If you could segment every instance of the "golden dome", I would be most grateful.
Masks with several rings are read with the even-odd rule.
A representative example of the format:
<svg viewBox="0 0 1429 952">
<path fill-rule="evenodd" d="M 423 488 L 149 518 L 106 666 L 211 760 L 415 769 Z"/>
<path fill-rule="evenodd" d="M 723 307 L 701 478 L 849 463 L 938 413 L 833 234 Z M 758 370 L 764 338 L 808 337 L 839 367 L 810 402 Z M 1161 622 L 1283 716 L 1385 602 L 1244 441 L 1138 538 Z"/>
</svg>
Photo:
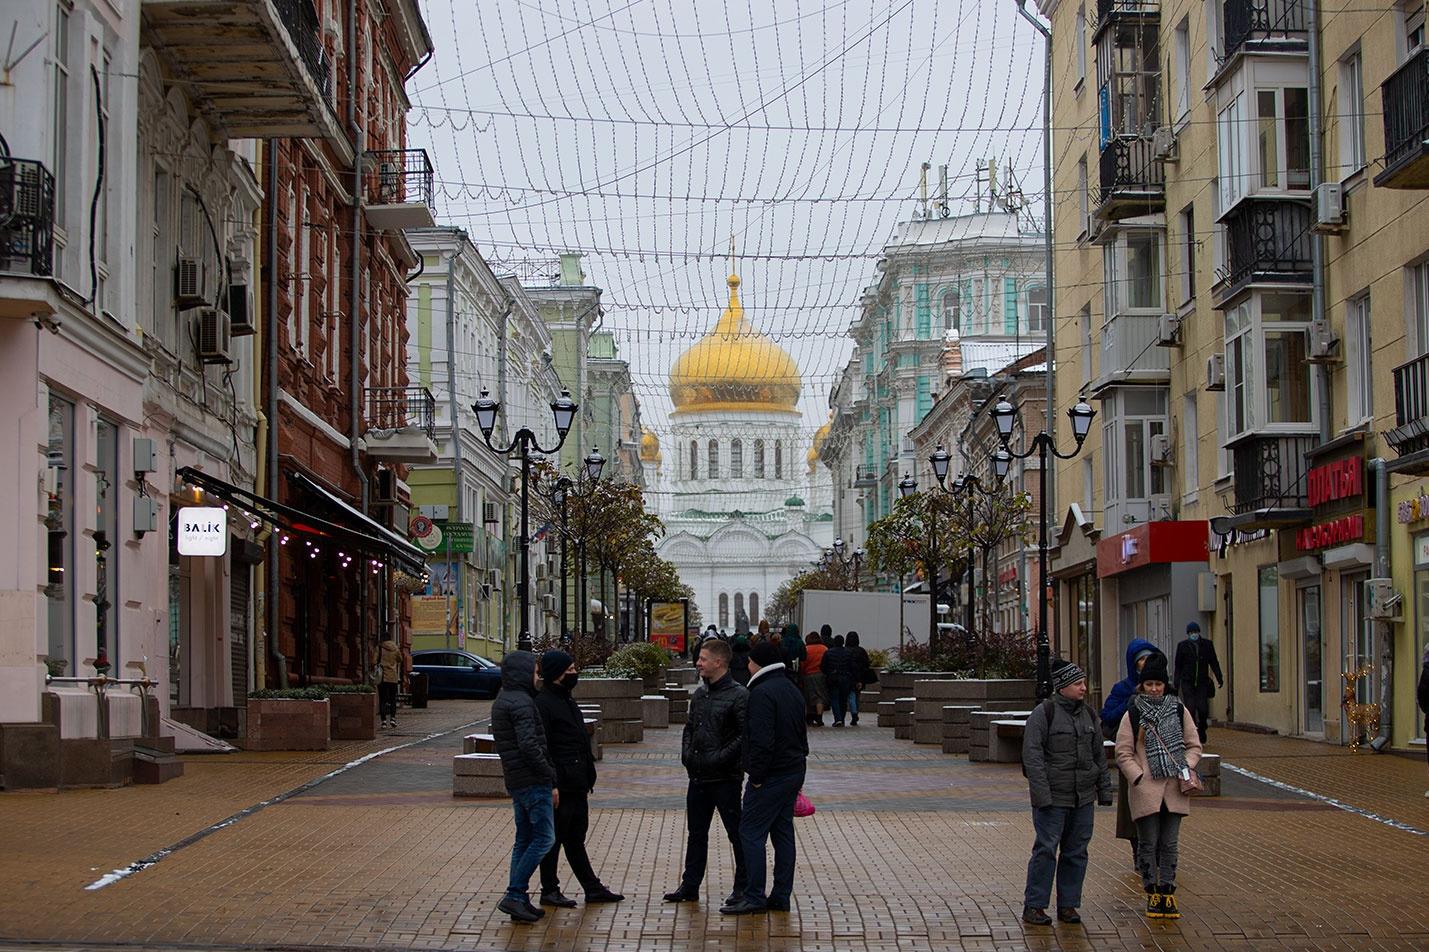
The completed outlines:
<svg viewBox="0 0 1429 952">
<path fill-rule="evenodd" d="M 658 438 L 650 429 L 643 429 L 642 434 L 640 452 L 640 458 L 644 463 L 658 462 L 662 459 Z"/>
<path fill-rule="evenodd" d="M 811 473 L 815 469 L 822 446 L 831 431 L 831 421 L 821 426 L 816 432 L 806 458 L 808 469 Z"/>
<path fill-rule="evenodd" d="M 723 410 L 796 412 L 801 386 L 797 365 L 783 349 L 755 329 L 746 318 L 738 297 L 739 277 L 733 274 L 728 277 L 729 301 L 715 328 L 678 358 L 669 375 L 671 397 L 676 413 Z"/>
</svg>

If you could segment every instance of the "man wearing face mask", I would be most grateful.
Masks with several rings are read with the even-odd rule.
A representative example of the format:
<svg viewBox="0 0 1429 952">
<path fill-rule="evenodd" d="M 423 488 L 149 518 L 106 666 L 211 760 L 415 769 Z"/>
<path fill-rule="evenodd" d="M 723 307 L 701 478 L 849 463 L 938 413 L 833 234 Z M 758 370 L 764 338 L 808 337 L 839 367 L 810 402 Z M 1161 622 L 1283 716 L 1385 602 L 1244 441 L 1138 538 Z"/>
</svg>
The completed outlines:
<svg viewBox="0 0 1429 952">
<path fill-rule="evenodd" d="M 1215 694 L 1216 687 L 1223 687 L 1223 676 L 1214 644 L 1209 639 L 1202 637 L 1199 624 L 1193 620 L 1186 627 L 1187 636 L 1177 647 L 1174 658 L 1174 678 L 1177 691 L 1186 709 L 1190 712 L 1203 744 L 1207 737 L 1209 714 L 1209 701 Z M 1215 685 L 1210 679 L 1214 673 Z"/>
<path fill-rule="evenodd" d="M 618 902 L 625 898 L 606 887 L 592 868 L 585 845 L 589 821 L 588 796 L 594 786 L 597 775 L 583 716 L 572 695 L 578 676 L 578 668 L 570 654 L 559 650 L 549 650 L 542 655 L 540 661 L 544 686 L 537 696 L 536 703 L 546 734 L 551 758 L 556 768 L 556 785 L 559 795 L 554 817 L 555 842 L 540 864 L 541 886 L 540 905 L 565 908 L 574 907 L 578 903 L 562 894 L 557 873 L 559 855 L 563 847 L 573 873 L 584 891 L 587 904 Z"/>
</svg>

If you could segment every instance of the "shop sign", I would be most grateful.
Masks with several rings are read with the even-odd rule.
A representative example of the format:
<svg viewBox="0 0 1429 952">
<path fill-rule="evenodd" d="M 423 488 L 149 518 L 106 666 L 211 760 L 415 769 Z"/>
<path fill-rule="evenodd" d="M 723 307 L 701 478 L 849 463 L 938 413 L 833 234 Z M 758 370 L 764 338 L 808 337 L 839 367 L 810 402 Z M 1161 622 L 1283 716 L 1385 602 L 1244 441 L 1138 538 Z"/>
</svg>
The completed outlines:
<svg viewBox="0 0 1429 952">
<path fill-rule="evenodd" d="M 1365 533 L 1365 518 L 1363 514 L 1354 514 L 1296 530 L 1296 544 L 1300 551 L 1314 551 L 1355 542 L 1363 541 Z"/>
<path fill-rule="evenodd" d="M 1018 577 L 1018 568 L 1014 565 L 1006 568 L 999 572 L 997 579 L 999 587 L 1007 586 L 1015 582 Z"/>
<path fill-rule="evenodd" d="M 1364 491 L 1364 461 L 1362 457 L 1356 456 L 1321 465 L 1310 469 L 1306 475 L 1308 504 L 1313 508 L 1362 495 Z"/>
<path fill-rule="evenodd" d="M 1415 537 L 1414 542 L 1414 560 L 1416 567 L 1422 567 L 1429 566 L 1429 533 Z"/>
<path fill-rule="evenodd" d="M 1400 502 L 1396 508 L 1396 519 L 1401 524 L 1409 524 L 1429 518 L 1429 490 L 1421 489 L 1419 496 Z"/>
<path fill-rule="evenodd" d="M 182 507 L 178 513 L 177 549 L 181 556 L 220 557 L 226 555 L 228 536 L 227 513 L 222 507 Z"/>
</svg>

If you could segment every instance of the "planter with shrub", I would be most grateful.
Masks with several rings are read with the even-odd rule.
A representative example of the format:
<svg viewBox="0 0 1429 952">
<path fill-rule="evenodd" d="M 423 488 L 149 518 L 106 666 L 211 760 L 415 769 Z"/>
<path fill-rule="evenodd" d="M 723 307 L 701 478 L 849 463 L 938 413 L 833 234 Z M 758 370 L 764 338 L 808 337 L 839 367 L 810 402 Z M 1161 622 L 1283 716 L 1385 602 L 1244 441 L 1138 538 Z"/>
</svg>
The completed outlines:
<svg viewBox="0 0 1429 952">
<path fill-rule="evenodd" d="M 332 740 L 370 740 L 376 738 L 377 712 L 377 694 L 374 686 L 369 684 L 353 684 L 349 685 L 330 685 L 326 687 L 330 709 L 330 736 Z"/>
<path fill-rule="evenodd" d="M 311 688 L 268 689 L 251 692 L 248 697 L 246 730 L 241 746 L 250 750 L 325 750 L 330 746 L 331 710 L 327 690 Z"/>
<path fill-rule="evenodd" d="M 622 647 L 607 658 L 604 667 L 608 676 L 618 678 L 641 678 L 646 693 L 657 692 L 664 686 L 672 656 L 661 646 L 648 642 L 637 642 Z"/>
</svg>

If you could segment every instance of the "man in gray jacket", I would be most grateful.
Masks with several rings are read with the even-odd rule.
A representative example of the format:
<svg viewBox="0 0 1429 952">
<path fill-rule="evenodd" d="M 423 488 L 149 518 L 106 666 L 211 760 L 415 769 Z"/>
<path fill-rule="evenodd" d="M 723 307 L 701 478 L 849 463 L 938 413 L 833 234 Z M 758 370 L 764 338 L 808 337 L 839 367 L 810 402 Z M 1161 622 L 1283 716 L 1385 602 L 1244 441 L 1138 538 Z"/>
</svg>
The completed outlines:
<svg viewBox="0 0 1429 952">
<path fill-rule="evenodd" d="M 546 734 L 535 700 L 541 681 L 535 653 L 514 650 L 502 661 L 502 688 L 492 708 L 492 730 L 496 751 L 500 755 L 506 789 L 512 798 L 515 818 L 515 834 L 508 890 L 497 907 L 517 922 L 529 923 L 539 920 L 545 914 L 529 902 L 529 885 L 531 877 L 555 842 L 554 809 L 560 795 L 555 788 L 556 770 L 549 753 Z"/>
<path fill-rule="evenodd" d="M 1056 875 L 1058 920 L 1074 924 L 1081 921 L 1078 913 L 1096 804 L 1111 805 L 1112 788 L 1097 715 L 1085 704 L 1087 681 L 1085 673 L 1075 664 L 1058 658 L 1051 666 L 1053 695 L 1028 716 L 1024 733 L 1022 764 L 1028 781 L 1033 813 L 1035 840 L 1027 874 L 1024 897 L 1023 921 L 1030 925 L 1049 926 L 1052 920 L 1045 912 Z"/>
</svg>

